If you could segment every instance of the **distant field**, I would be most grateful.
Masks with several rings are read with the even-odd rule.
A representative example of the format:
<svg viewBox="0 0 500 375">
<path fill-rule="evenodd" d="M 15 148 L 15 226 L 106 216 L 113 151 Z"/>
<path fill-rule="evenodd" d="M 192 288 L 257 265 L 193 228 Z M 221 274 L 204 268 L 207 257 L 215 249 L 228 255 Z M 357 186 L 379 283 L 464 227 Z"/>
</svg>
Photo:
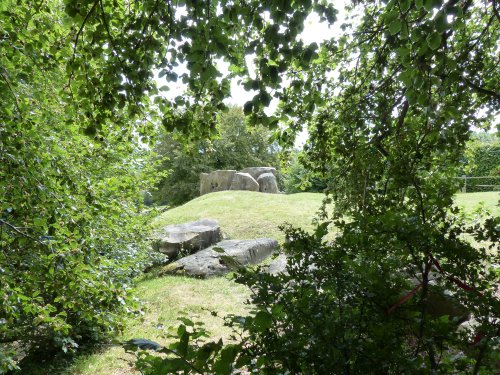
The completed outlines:
<svg viewBox="0 0 500 375">
<path fill-rule="evenodd" d="M 216 310 L 222 316 L 229 314 L 244 314 L 247 308 L 244 303 L 248 295 L 248 290 L 225 277 L 203 280 L 172 276 L 157 278 L 152 276 L 138 283 L 137 294 L 145 304 L 146 310 L 144 318 L 130 321 L 123 335 L 117 339 L 125 340 L 135 337 L 145 337 L 161 343 L 166 342 L 162 329 L 158 329 L 159 322 L 165 327 L 177 324 L 176 317 L 184 311 L 198 321 L 203 321 L 210 332 L 216 337 L 228 336 L 228 329 L 222 326 L 220 319 L 211 316 L 209 310 Z M 289 195 L 274 195 L 240 191 L 229 191 L 209 194 L 193 200 L 182 206 L 166 211 L 155 220 L 154 226 L 191 221 L 207 217 L 217 219 L 227 236 L 231 238 L 242 238 L 271 237 L 280 240 L 285 239 L 277 227 L 285 221 L 308 229 L 312 228 L 311 222 L 322 203 L 323 194 L 305 193 Z M 98 353 L 79 357 L 76 362 L 61 374 L 68 375 L 118 375 L 139 374 L 132 368 L 133 356 L 126 354 L 121 348 L 113 347 Z M 480 202 L 484 202 L 484 207 L 496 215 L 500 214 L 498 203 L 500 196 L 499 192 L 457 194 L 456 203 L 470 213 L 476 209 Z M 32 374 L 53 374 L 44 370 Z"/>
<path fill-rule="evenodd" d="M 466 212 L 471 213 L 480 206 L 481 202 L 483 207 L 487 210 L 491 212 L 492 215 L 496 216 L 500 215 L 500 192 L 477 192 L 475 193 L 462 193 L 456 195 L 456 204 L 460 207 L 464 208 Z"/>
</svg>

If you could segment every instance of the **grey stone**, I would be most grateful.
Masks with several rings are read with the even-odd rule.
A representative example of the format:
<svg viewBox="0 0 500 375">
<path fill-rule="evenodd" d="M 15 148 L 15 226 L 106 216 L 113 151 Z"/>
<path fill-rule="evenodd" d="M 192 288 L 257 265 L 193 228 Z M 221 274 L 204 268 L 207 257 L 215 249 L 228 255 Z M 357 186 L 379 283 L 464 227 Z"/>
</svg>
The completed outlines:
<svg viewBox="0 0 500 375">
<path fill-rule="evenodd" d="M 285 254 L 280 254 L 277 258 L 272 261 L 268 268 L 267 272 L 274 275 L 281 273 L 287 274 L 286 269 L 287 262 L 287 258 Z"/>
<path fill-rule="evenodd" d="M 263 173 L 258 177 L 257 182 L 259 185 L 259 191 L 265 193 L 269 193 L 276 194 L 279 192 L 275 175 L 271 173 Z"/>
<path fill-rule="evenodd" d="M 186 275 L 205 278 L 214 276 L 223 275 L 234 269 L 231 265 L 235 260 L 239 265 L 257 264 L 272 254 L 274 250 L 279 245 L 276 240 L 264 238 L 249 240 L 228 240 L 222 241 L 213 246 L 183 258 L 164 267 L 163 274 L 175 274 Z"/>
<path fill-rule="evenodd" d="M 259 185 L 257 182 L 250 174 L 246 173 L 237 172 L 236 174 L 235 172 L 230 188 L 230 190 L 241 190 L 254 191 L 258 192 L 259 190 Z"/>
<path fill-rule="evenodd" d="M 265 173 L 271 173 L 276 176 L 276 169 L 273 167 L 247 167 L 240 171 L 241 172 L 250 174 L 256 181 L 259 177 L 259 176 Z"/>
<path fill-rule="evenodd" d="M 219 170 L 209 173 L 200 173 L 200 195 L 202 195 L 213 192 L 220 191 L 229 190 L 235 174 L 237 170 Z"/>
<path fill-rule="evenodd" d="M 153 236 L 153 248 L 167 255 L 171 258 L 175 257 L 181 250 L 183 250 L 191 253 L 205 248 L 221 240 L 222 236 L 221 230 L 217 221 L 212 219 L 201 219 L 201 220 L 187 223 L 167 226 L 161 230 L 157 231 Z"/>
</svg>

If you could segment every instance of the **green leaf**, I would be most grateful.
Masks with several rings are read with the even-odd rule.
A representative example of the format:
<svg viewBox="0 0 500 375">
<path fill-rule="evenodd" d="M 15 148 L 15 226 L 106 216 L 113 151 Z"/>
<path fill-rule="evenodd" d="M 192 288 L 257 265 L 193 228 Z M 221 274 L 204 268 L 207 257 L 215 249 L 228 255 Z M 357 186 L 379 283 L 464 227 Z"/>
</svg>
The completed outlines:
<svg viewBox="0 0 500 375">
<path fill-rule="evenodd" d="M 244 104 L 244 114 L 246 115 L 250 115 L 252 113 L 254 105 L 252 101 L 249 101 Z"/>
<path fill-rule="evenodd" d="M 194 327 L 194 323 L 190 319 L 183 317 L 179 317 L 176 319 L 184 323 L 184 325 L 190 327 Z"/>
<path fill-rule="evenodd" d="M 401 21 L 398 19 L 395 20 L 390 23 L 389 27 L 389 31 L 391 35 L 395 35 L 400 32 L 402 25 Z"/>
<path fill-rule="evenodd" d="M 434 22 L 436 31 L 440 33 L 441 33 L 448 29 L 448 24 L 446 16 L 444 13 L 439 13 L 438 18 L 437 16 Z"/>
<path fill-rule="evenodd" d="M 225 250 L 223 248 L 219 247 L 213 247 L 212 250 L 218 253 L 225 253 Z"/>
<path fill-rule="evenodd" d="M 236 270 L 240 268 L 242 266 L 241 265 L 234 257 L 226 255 L 223 255 L 219 257 L 220 261 L 229 269 L 232 270 Z"/>
<path fill-rule="evenodd" d="M 409 55 L 410 53 L 410 49 L 406 47 L 401 47 L 396 50 L 396 54 L 401 57 L 405 57 Z"/>
<path fill-rule="evenodd" d="M 270 314 L 266 311 L 260 310 L 256 315 L 254 319 L 254 323 L 258 330 L 263 331 L 272 327 L 273 326 L 273 322 L 272 315 Z"/>
<path fill-rule="evenodd" d="M 383 15 L 384 21 L 384 22 L 386 25 L 390 25 L 399 15 L 399 11 L 395 10 L 391 10 Z"/>
<path fill-rule="evenodd" d="M 412 69 L 401 72 L 398 77 L 398 79 L 407 87 L 411 85 L 413 81 L 413 78 L 415 73 L 416 72 Z"/>
<path fill-rule="evenodd" d="M 403 12 L 407 12 L 409 9 L 412 3 L 412 1 L 410 0 L 400 0 L 399 5 L 400 3 L 400 7 Z"/>
<path fill-rule="evenodd" d="M 439 48 L 441 44 L 441 34 L 437 32 L 434 32 L 426 38 L 427 43 L 429 47 L 433 50 L 435 50 Z"/>
<path fill-rule="evenodd" d="M 410 105 L 413 104 L 415 104 L 417 101 L 417 94 L 414 90 L 410 88 L 405 94 L 405 96 L 407 99 Z"/>
<path fill-rule="evenodd" d="M 431 12 L 433 8 L 434 10 L 435 1 L 433 0 L 424 0 L 424 8 L 429 12 Z"/>
<path fill-rule="evenodd" d="M 259 95 L 259 99 L 262 104 L 267 107 L 270 103 L 271 102 L 271 98 L 270 94 L 265 91 L 261 91 Z"/>
</svg>

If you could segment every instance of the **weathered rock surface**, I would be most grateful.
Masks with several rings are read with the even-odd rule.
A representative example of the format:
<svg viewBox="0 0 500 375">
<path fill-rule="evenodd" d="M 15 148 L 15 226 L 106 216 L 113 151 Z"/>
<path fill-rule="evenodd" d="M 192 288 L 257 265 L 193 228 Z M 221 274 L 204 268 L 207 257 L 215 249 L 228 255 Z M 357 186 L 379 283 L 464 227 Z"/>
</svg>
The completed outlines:
<svg viewBox="0 0 500 375">
<path fill-rule="evenodd" d="M 227 190 L 238 190 L 259 191 L 269 193 L 279 193 L 276 178 L 276 169 L 272 167 L 248 167 L 239 172 L 232 170 L 219 170 L 208 173 L 200 173 L 200 195 Z M 260 178 L 262 183 L 258 182 L 259 177 Z"/>
<path fill-rule="evenodd" d="M 267 272 L 273 275 L 275 275 L 281 273 L 286 273 L 287 258 L 285 254 L 280 254 L 277 258 L 272 261 L 269 266 Z"/>
<path fill-rule="evenodd" d="M 233 268 L 227 258 L 229 256 L 241 265 L 257 264 L 272 254 L 273 250 L 279 245 L 276 240 L 265 238 L 250 240 L 228 240 L 222 241 L 211 247 L 183 258 L 164 267 L 163 274 L 176 274 L 194 276 L 203 278 L 225 274 L 231 271 Z"/>
<path fill-rule="evenodd" d="M 276 194 L 280 191 L 278 189 L 276 177 L 271 173 L 263 173 L 257 178 L 257 182 L 259 186 L 259 191 L 265 193 L 269 193 Z"/>
<path fill-rule="evenodd" d="M 259 192 L 259 185 L 258 183 L 250 174 L 246 173 L 237 172 L 236 174 L 235 172 L 230 188 L 230 190 L 238 190 L 255 191 Z"/>
<path fill-rule="evenodd" d="M 181 249 L 192 253 L 208 247 L 222 239 L 222 233 L 219 225 L 217 221 L 212 219 L 202 219 L 198 221 L 175 225 L 171 225 L 167 226 L 153 235 L 153 248 L 167 255 L 171 258 L 176 256 Z"/>
<path fill-rule="evenodd" d="M 202 195 L 213 192 L 220 191 L 229 190 L 234 176 L 237 171 L 235 170 L 219 170 L 209 173 L 200 173 L 200 195 Z"/>
<path fill-rule="evenodd" d="M 247 167 L 240 171 L 241 172 L 250 174 L 256 181 L 259 177 L 259 176 L 265 173 L 272 173 L 274 176 L 276 173 L 276 169 L 273 167 Z"/>
</svg>

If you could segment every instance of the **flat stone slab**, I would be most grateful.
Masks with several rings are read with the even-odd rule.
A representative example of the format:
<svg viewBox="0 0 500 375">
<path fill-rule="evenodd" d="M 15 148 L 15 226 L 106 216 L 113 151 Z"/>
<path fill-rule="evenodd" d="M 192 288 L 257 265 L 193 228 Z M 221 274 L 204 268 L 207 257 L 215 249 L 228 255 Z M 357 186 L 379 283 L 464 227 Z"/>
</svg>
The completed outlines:
<svg viewBox="0 0 500 375">
<path fill-rule="evenodd" d="M 183 258 L 168 265 L 163 268 L 163 274 L 173 274 L 186 275 L 204 278 L 226 274 L 234 269 L 234 263 L 241 265 L 258 264 L 272 254 L 279 244 L 276 240 L 264 238 L 249 240 L 228 240 L 222 241 L 206 249 Z M 228 256 L 232 258 L 228 260 Z"/>
<path fill-rule="evenodd" d="M 181 224 L 167 226 L 153 235 L 153 248 L 167 255 L 171 258 L 175 257 L 181 250 L 192 253 L 206 248 L 222 239 L 222 233 L 219 225 L 217 221 L 212 219 L 202 219 L 198 221 Z"/>
</svg>

